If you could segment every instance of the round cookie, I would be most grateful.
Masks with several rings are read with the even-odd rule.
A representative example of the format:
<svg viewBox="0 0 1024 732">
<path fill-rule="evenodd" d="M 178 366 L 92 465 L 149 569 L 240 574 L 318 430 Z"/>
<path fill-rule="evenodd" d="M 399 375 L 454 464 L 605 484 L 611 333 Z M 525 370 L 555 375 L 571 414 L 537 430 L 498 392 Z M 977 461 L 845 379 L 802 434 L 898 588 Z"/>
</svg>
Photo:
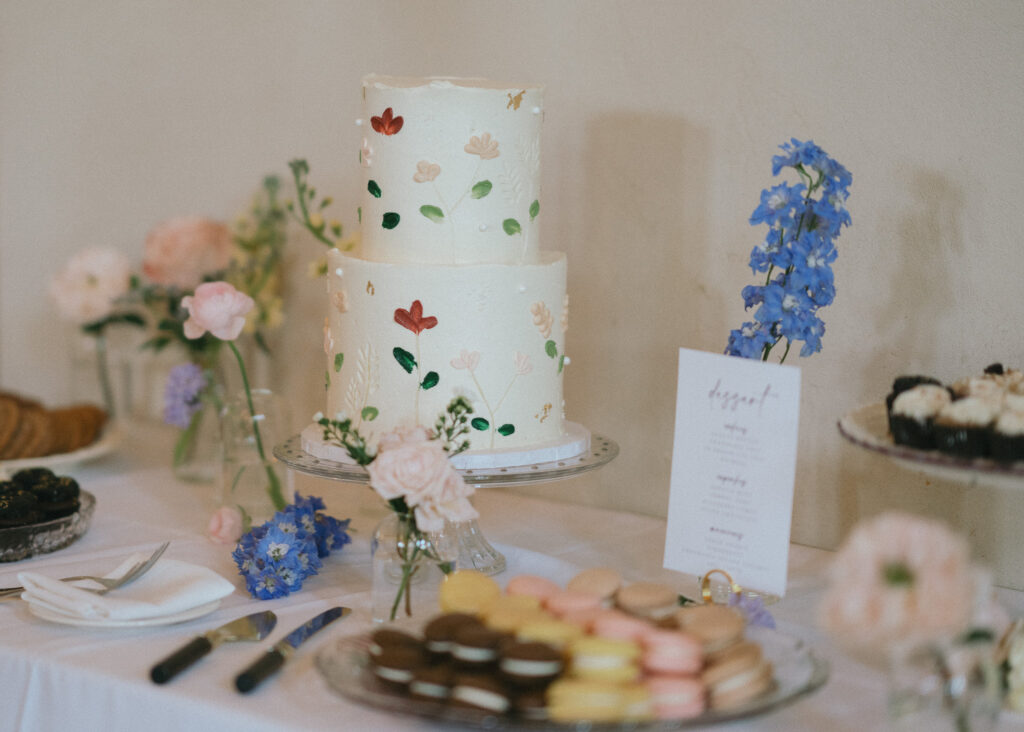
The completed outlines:
<svg viewBox="0 0 1024 732">
<path fill-rule="evenodd" d="M 472 708 L 498 714 L 505 714 L 511 706 L 511 699 L 509 691 L 500 681 L 490 674 L 461 674 L 456 676 L 451 695 L 451 702 L 456 705 Z"/>
<path fill-rule="evenodd" d="M 546 609 L 557 616 L 564 616 L 568 614 L 601 607 L 601 599 L 593 595 L 564 589 L 548 597 L 545 602 Z"/>
<path fill-rule="evenodd" d="M 678 593 L 668 586 L 659 583 L 647 582 L 637 582 L 621 588 L 616 595 L 616 603 L 619 608 L 632 615 L 649 619 L 656 622 L 673 615 L 679 608 Z"/>
<path fill-rule="evenodd" d="M 387 648 L 406 647 L 419 650 L 423 648 L 423 642 L 409 633 L 396 629 L 386 627 L 375 630 L 370 637 L 369 655 L 373 658 L 379 657 Z"/>
<path fill-rule="evenodd" d="M 501 644 L 509 639 L 508 635 L 478 624 L 464 626 L 456 629 L 451 639 L 450 655 L 452 659 L 458 666 L 463 668 L 478 669 L 490 666 L 496 662 L 499 656 L 499 651 Z"/>
<path fill-rule="evenodd" d="M 744 616 L 736 609 L 724 605 L 709 604 L 684 607 L 676 612 L 675 617 L 677 624 L 680 629 L 697 638 L 701 643 L 706 656 L 719 652 L 742 639 L 746 623 Z"/>
<path fill-rule="evenodd" d="M 718 710 L 732 708 L 744 704 L 772 688 L 774 683 L 772 666 L 768 660 L 764 658 L 760 646 L 747 640 L 732 646 L 717 656 L 701 674 L 701 679 L 708 691 L 708 701 L 710 708 Z"/>
<path fill-rule="evenodd" d="M 455 676 L 453 667 L 449 664 L 436 664 L 415 669 L 408 687 L 410 696 L 424 700 L 442 702 L 450 697 Z"/>
<path fill-rule="evenodd" d="M 650 695 L 651 706 L 654 716 L 659 719 L 688 719 L 699 716 L 706 710 L 705 685 L 698 679 L 689 677 L 654 676 L 646 679 L 644 684 Z"/>
<path fill-rule="evenodd" d="M 549 644 L 535 642 L 509 642 L 502 647 L 499 663 L 499 670 L 502 677 L 512 685 L 518 687 L 526 687 L 543 686 L 557 677 L 563 671 L 564 661 L 562 653 Z"/>
<path fill-rule="evenodd" d="M 625 699 L 622 685 L 610 682 L 569 678 L 563 678 L 554 682 L 547 691 L 549 717 L 553 720 L 560 722 L 574 722 L 586 720 L 594 722 L 614 722 L 622 719 L 624 715 Z"/>
<path fill-rule="evenodd" d="M 484 573 L 474 570 L 458 570 L 446 576 L 439 589 L 439 600 L 442 611 L 469 613 L 479 615 L 500 596 L 501 590 L 497 583 Z"/>
<path fill-rule="evenodd" d="M 590 624 L 590 632 L 597 636 L 615 639 L 633 641 L 640 641 L 656 629 L 649 621 L 617 611 L 609 610 L 593 618 Z"/>
<path fill-rule="evenodd" d="M 622 584 L 622 575 L 617 571 L 610 568 L 599 567 L 585 570 L 574 577 L 567 585 L 568 590 L 596 595 L 606 604 L 610 605 L 617 592 Z"/>
<path fill-rule="evenodd" d="M 32 493 L 24 490 L 17 490 L 0 497 L 0 528 L 35 524 L 45 520 L 45 514 L 38 508 L 38 501 Z"/>
<path fill-rule="evenodd" d="M 521 641 L 534 641 L 546 643 L 560 649 L 565 647 L 570 643 L 584 635 L 584 630 L 578 625 L 555 619 L 543 619 L 523 624 L 516 633 L 517 639 Z"/>
<path fill-rule="evenodd" d="M 537 689 L 525 689 L 516 693 L 512 701 L 512 711 L 518 718 L 534 721 L 545 721 L 549 719 L 546 692 L 542 687 Z"/>
<path fill-rule="evenodd" d="M 658 630 L 650 633 L 642 639 L 643 653 L 641 664 L 645 671 L 652 674 L 671 675 L 691 675 L 700 671 L 704 663 L 702 645 L 696 638 L 683 632 L 667 630 Z"/>
<path fill-rule="evenodd" d="M 58 477 L 43 478 L 27 489 L 37 497 L 40 509 L 45 513 L 47 519 L 53 519 L 69 515 L 77 511 L 80 505 L 79 499 L 80 493 L 79 484 L 72 478 L 64 476 Z"/>
<path fill-rule="evenodd" d="M 385 647 L 380 654 L 372 658 L 373 673 L 384 686 L 394 691 L 405 691 L 413 678 L 415 670 L 425 665 L 426 660 L 422 651 L 417 648 L 399 646 Z"/>
<path fill-rule="evenodd" d="M 460 628 L 475 625 L 480 625 L 479 619 L 474 615 L 463 613 L 448 613 L 436 617 L 429 621 L 422 631 L 426 650 L 431 657 L 435 659 L 448 656 L 451 650 L 452 639 L 456 631 Z"/>
<path fill-rule="evenodd" d="M 4 455 L 6 447 L 18 429 L 20 421 L 20 414 L 21 408 L 17 399 L 7 394 L 0 394 L 0 455 Z"/>
<path fill-rule="evenodd" d="M 595 637 L 591 636 L 578 639 L 569 646 L 569 652 L 571 659 L 571 674 L 577 678 L 621 683 L 635 681 L 639 676 L 639 668 L 637 662 L 640 655 L 640 647 L 634 642 Z"/>
<path fill-rule="evenodd" d="M 552 595 L 561 591 L 561 587 L 549 579 L 534 575 L 518 575 L 509 580 L 506 586 L 506 594 L 512 596 L 527 596 L 535 598 L 542 602 Z"/>
</svg>

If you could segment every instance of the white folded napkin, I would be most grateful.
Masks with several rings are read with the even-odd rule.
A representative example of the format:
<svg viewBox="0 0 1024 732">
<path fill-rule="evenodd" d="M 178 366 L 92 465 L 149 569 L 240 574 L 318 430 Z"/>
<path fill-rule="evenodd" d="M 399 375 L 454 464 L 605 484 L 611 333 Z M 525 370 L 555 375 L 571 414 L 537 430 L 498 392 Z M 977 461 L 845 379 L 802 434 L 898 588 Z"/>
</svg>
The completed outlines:
<svg viewBox="0 0 1024 732">
<path fill-rule="evenodd" d="M 234 590 L 233 584 L 208 568 L 162 557 L 147 573 L 132 582 L 105 595 L 97 595 L 81 587 L 99 587 L 93 582 L 68 583 L 33 572 L 20 572 L 17 577 L 25 590 L 21 596 L 25 601 L 64 615 L 86 619 L 135 620 L 177 614 L 223 598 Z M 149 555 L 140 553 L 130 557 L 105 577 L 118 578 L 134 565 L 147 559 Z"/>
</svg>

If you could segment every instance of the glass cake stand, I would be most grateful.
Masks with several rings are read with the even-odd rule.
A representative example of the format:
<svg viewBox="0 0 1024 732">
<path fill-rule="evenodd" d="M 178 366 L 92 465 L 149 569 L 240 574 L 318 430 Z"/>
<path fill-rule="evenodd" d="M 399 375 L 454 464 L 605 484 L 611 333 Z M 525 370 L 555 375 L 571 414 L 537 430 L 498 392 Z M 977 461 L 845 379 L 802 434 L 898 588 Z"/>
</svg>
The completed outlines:
<svg viewBox="0 0 1024 732">
<path fill-rule="evenodd" d="M 576 456 L 547 462 L 508 467 L 464 469 L 458 471 L 467 483 L 476 487 L 507 487 L 545 483 L 570 478 L 602 467 L 618 456 L 619 448 L 616 442 L 600 434 L 591 434 L 589 449 Z M 369 476 L 364 466 L 319 458 L 303 449 L 301 435 L 295 435 L 273 449 L 274 455 L 288 467 L 301 473 L 353 484 L 369 484 Z M 458 524 L 459 566 L 473 568 L 490 575 L 504 571 L 506 564 L 505 557 L 487 541 L 475 520 Z"/>
</svg>

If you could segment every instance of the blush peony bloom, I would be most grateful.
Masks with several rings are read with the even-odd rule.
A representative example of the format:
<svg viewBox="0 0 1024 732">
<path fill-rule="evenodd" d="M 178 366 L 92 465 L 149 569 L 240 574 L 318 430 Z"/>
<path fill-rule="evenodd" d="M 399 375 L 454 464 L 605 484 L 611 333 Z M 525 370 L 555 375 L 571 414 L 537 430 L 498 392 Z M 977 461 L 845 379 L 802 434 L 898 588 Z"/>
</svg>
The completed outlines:
<svg viewBox="0 0 1024 732">
<path fill-rule="evenodd" d="M 88 248 L 71 257 L 66 267 L 51 280 L 49 292 L 62 318 L 84 325 L 100 320 L 112 314 L 115 299 L 127 293 L 130 287 L 131 267 L 128 259 L 113 248 Z"/>
<path fill-rule="evenodd" d="M 831 568 L 831 582 L 820 609 L 821 624 L 854 651 L 875 652 L 896 642 L 921 643 L 955 635 L 967 627 L 973 609 L 974 579 L 966 541 L 939 521 L 892 511 L 857 525 L 840 549 Z"/>
<path fill-rule="evenodd" d="M 189 312 L 189 317 L 184 324 L 184 334 L 188 339 L 199 339 L 207 331 L 220 340 L 233 341 L 239 336 L 246 322 L 246 315 L 255 306 L 254 300 L 226 282 L 202 283 L 197 287 L 193 296 L 187 296 L 182 299 L 182 307 Z"/>
<path fill-rule="evenodd" d="M 207 530 L 208 536 L 215 544 L 228 545 L 236 543 L 243 533 L 243 521 L 241 513 L 238 508 L 230 506 L 223 506 L 215 511 L 211 517 Z"/>
<path fill-rule="evenodd" d="M 232 235 L 227 226 L 211 219 L 200 217 L 183 217 L 164 222 L 153 229 L 146 237 L 143 264 L 143 271 L 147 278 L 159 285 L 172 286 L 185 290 L 192 289 L 202 281 L 203 276 L 225 269 L 230 262 L 234 246 Z"/>
</svg>

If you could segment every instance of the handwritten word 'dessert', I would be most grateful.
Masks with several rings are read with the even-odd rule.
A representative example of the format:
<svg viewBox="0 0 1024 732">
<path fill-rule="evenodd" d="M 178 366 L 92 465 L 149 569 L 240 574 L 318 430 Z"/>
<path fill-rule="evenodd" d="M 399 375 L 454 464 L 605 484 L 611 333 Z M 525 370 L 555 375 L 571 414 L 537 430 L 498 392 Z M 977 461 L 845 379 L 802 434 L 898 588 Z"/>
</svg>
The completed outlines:
<svg viewBox="0 0 1024 732">
<path fill-rule="evenodd" d="M 756 407 L 759 415 L 763 412 L 763 408 L 769 397 L 777 398 L 778 394 L 773 391 L 770 383 L 766 385 L 764 389 L 760 394 L 754 393 L 745 393 L 723 389 L 721 379 L 717 379 L 714 387 L 708 392 L 708 397 L 713 407 L 725 411 L 736 411 L 741 407 L 745 408 Z"/>
</svg>

